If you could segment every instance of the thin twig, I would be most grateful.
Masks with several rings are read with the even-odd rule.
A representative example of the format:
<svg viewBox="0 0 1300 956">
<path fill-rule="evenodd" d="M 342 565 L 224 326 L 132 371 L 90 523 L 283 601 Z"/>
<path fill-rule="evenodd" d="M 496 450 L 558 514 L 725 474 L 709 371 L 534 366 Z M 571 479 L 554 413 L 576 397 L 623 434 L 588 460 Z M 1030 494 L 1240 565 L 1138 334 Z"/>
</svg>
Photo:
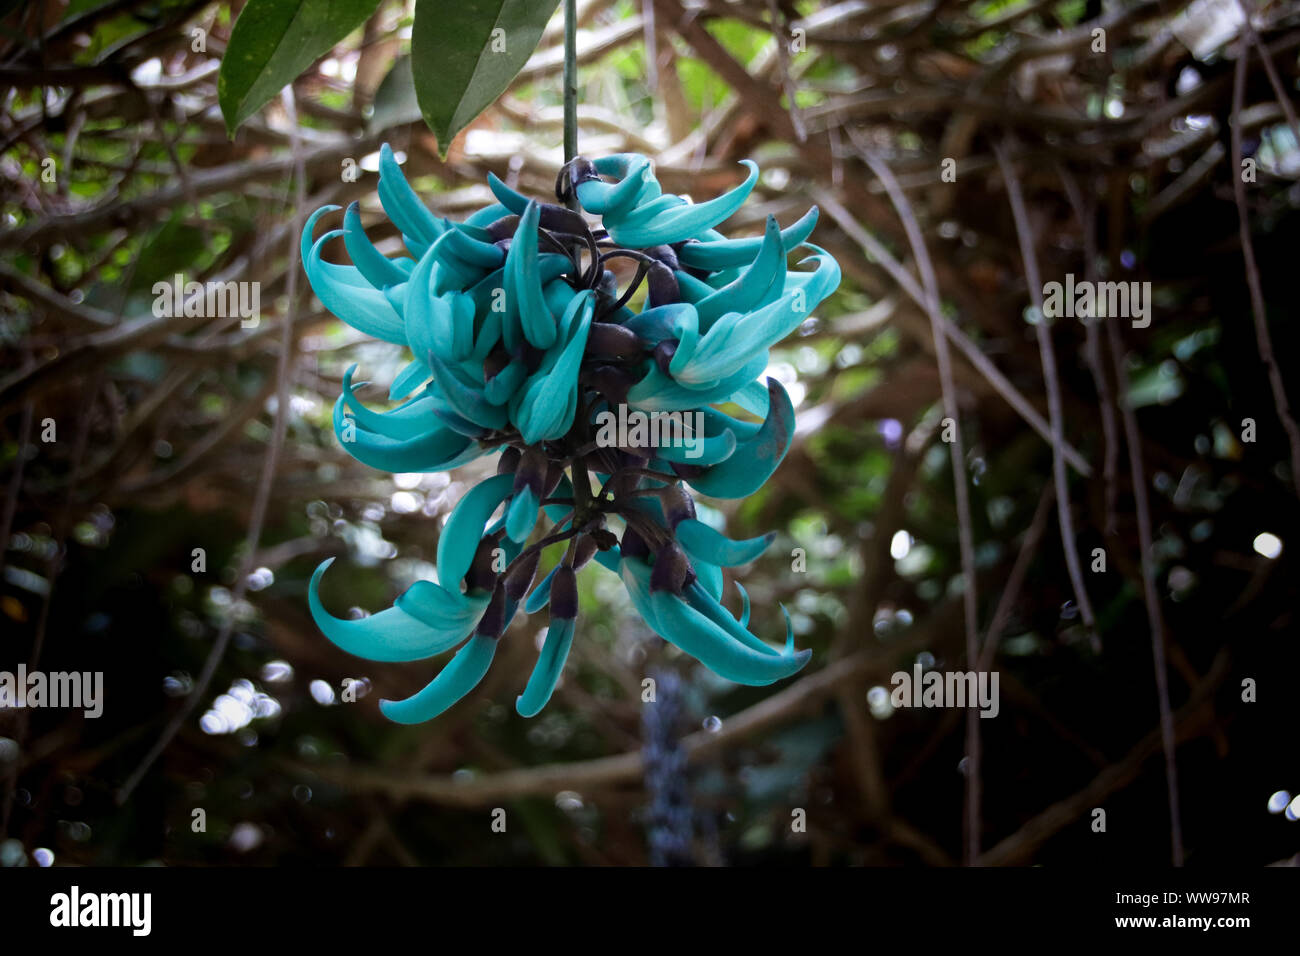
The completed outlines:
<svg viewBox="0 0 1300 956">
<path fill-rule="evenodd" d="M 1249 55 L 1247 47 L 1243 43 L 1234 72 L 1231 132 L 1233 194 L 1239 217 L 1239 231 L 1258 349 L 1267 373 L 1277 412 L 1290 443 L 1292 487 L 1300 494 L 1300 429 L 1292 413 L 1281 372 L 1276 359 L 1267 322 L 1266 305 L 1254 249 L 1242 170 L 1242 134 L 1241 119 L 1244 103 L 1244 93 Z"/>
<path fill-rule="evenodd" d="M 282 331 L 276 375 L 277 385 L 277 402 L 274 425 L 253 501 L 240 571 L 232 592 L 232 608 L 243 600 L 260 544 L 271 492 L 286 434 L 290 412 L 290 368 L 294 350 L 294 319 L 298 303 L 299 241 L 306 199 L 305 168 L 297 132 L 297 119 L 292 84 L 284 88 L 283 99 L 292 131 L 291 142 L 294 163 L 293 228 L 290 232 L 287 309 L 281 318 Z M 230 642 L 234 621 L 233 613 L 226 616 L 197 680 L 182 706 L 169 722 L 158 740 L 119 790 L 116 797 L 118 805 L 123 805 L 153 764 L 158 759 L 203 698 Z"/>
<path fill-rule="evenodd" d="M 978 614 L 973 536 L 964 445 L 948 341 L 943 329 L 938 283 L 923 235 L 910 204 L 889 167 L 859 140 L 851 128 L 849 133 L 864 161 L 883 184 L 907 234 L 925 292 L 925 308 L 930 320 L 945 416 L 953 422 L 953 440 L 948 442 L 957 510 L 959 551 L 962 571 L 966 659 L 973 668 L 979 659 Z M 966 862 L 973 865 L 979 855 L 980 809 L 980 742 L 977 710 L 971 708 L 967 715 L 966 827 Z"/>
<path fill-rule="evenodd" d="M 1117 501 L 1119 438 L 1116 411 L 1102 353 L 1100 326 L 1096 319 L 1085 322 L 1085 357 L 1092 375 L 1100 404 L 1104 446 L 1103 478 L 1105 486 L 1106 533 L 1113 536 L 1117 530 Z M 1085 280 L 1095 283 L 1097 276 L 1097 249 L 1095 231 L 1095 204 L 1090 196 L 1085 196 L 1076 179 L 1063 164 L 1057 163 L 1057 169 L 1069 201 L 1079 222 L 1083 237 Z"/>
<path fill-rule="evenodd" d="M 1047 421 L 965 333 L 947 317 L 940 315 L 943 330 L 975 369 L 980 372 L 998 394 L 1048 443 L 1058 447 Z M 815 201 L 825 209 L 849 237 L 865 249 L 890 275 L 918 306 L 925 309 L 925 295 L 916 281 L 875 237 L 870 234 L 830 192 L 819 187 L 812 187 L 811 192 Z M 1093 473 L 1090 465 L 1076 449 L 1061 438 L 1059 446 L 1062 456 L 1082 475 L 1089 476 Z"/>
<path fill-rule="evenodd" d="M 1039 317 L 1039 323 L 1036 328 L 1053 440 L 1053 467 L 1058 513 L 1067 570 L 1083 621 L 1090 632 L 1095 630 L 1095 619 L 1080 567 L 1064 459 L 1059 450 L 1064 441 L 1061 392 L 1051 334 L 1051 323 L 1043 310 L 1043 291 L 1033 236 L 1019 181 L 1007 155 L 1004 143 L 995 143 L 993 147 L 1006 187 L 1019 241 L 1020 249 L 1031 299 Z"/>
</svg>

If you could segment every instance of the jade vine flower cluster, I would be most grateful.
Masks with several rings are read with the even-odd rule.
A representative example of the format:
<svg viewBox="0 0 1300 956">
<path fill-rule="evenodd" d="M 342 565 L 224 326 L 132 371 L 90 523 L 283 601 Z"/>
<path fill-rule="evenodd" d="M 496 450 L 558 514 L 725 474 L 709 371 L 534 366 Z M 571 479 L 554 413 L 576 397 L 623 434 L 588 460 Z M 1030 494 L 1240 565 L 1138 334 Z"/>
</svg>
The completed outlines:
<svg viewBox="0 0 1300 956">
<path fill-rule="evenodd" d="M 387 146 L 381 150 L 379 197 L 411 255 L 388 258 L 367 239 L 355 202 L 344 214 L 342 226 L 313 241 L 314 226 L 334 205 L 312 214 L 302 236 L 303 263 L 316 295 L 335 316 L 368 335 L 410 348 L 414 358 L 389 389 L 397 408 L 379 413 L 356 398 L 350 368 L 334 411 L 334 428 L 348 453 L 364 464 L 389 472 L 443 472 L 487 454 L 499 454 L 496 472 L 466 493 L 446 521 L 437 545 L 438 582 L 417 581 L 387 610 L 357 620 L 335 618 L 322 607 L 317 591 L 328 560 L 315 571 L 308 591 L 311 613 L 324 634 L 344 651 L 376 661 L 415 661 L 460 648 L 430 684 L 407 700 L 381 702 L 382 713 L 401 724 L 430 720 L 468 693 L 486 673 L 505 630 L 521 606 L 529 614 L 549 605 L 550 623 L 537 663 L 516 706 L 525 717 L 540 712 L 557 683 L 574 636 L 579 603 L 575 573 L 591 560 L 621 577 L 634 606 L 651 629 L 725 678 L 747 685 L 768 685 L 802 669 L 811 651 L 795 652 L 788 614 L 785 649 L 773 648 L 748 630 L 749 598 L 738 620 L 722 606 L 722 568 L 751 562 L 770 543 L 772 535 L 736 542 L 699 519 L 690 489 L 715 498 L 742 498 L 759 489 L 785 456 L 794 431 L 794 407 L 779 381 L 760 382 L 770 347 L 792 332 L 839 283 L 839 267 L 831 255 L 806 242 L 816 221 L 815 208 L 785 230 L 770 216 L 763 236 L 728 240 L 714 228 L 738 210 L 757 181 L 758 168 L 749 161 L 746 182 L 722 196 L 697 204 L 662 191 L 643 155 L 577 158 L 560 170 L 556 205 L 531 200 L 489 177 L 496 202 L 456 223 L 437 217 L 418 199 Z M 597 440 L 597 416 L 630 410 L 643 414 L 685 412 L 702 428 L 690 450 Z M 321 250 L 340 235 L 353 265 L 326 262 Z M 568 542 L 559 562 L 537 582 L 543 548 Z M 730 401 L 762 420 L 744 421 L 713 407 Z M 636 269 L 622 289 L 612 268 L 621 258 Z M 788 253 L 807 248 L 802 269 L 787 271 Z M 543 513 L 553 527 L 529 543 Z M 644 285 L 639 312 L 628 306 Z"/>
</svg>

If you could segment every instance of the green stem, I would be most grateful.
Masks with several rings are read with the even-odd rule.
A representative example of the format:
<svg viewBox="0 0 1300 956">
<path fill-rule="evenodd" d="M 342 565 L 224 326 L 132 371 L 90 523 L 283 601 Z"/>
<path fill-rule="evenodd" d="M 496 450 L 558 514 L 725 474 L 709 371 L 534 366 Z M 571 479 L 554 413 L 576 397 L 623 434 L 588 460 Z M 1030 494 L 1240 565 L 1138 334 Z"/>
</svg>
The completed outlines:
<svg viewBox="0 0 1300 956">
<path fill-rule="evenodd" d="M 566 164 L 577 155 L 577 70 L 576 47 L 576 0 L 564 0 L 564 40 L 565 44 L 563 90 L 564 124 L 564 157 Z"/>
</svg>

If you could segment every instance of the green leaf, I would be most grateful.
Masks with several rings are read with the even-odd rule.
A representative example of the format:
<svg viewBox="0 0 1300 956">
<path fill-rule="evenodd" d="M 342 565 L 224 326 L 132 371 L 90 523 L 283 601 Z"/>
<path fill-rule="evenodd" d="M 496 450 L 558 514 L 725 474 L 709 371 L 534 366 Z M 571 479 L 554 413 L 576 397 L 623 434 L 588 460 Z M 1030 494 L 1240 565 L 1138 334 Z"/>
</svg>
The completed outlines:
<svg viewBox="0 0 1300 956">
<path fill-rule="evenodd" d="M 420 120 L 421 114 L 416 97 L 412 74 L 410 56 L 401 56 L 397 60 L 376 91 L 373 102 L 373 111 L 368 123 L 369 132 L 378 132 Z"/>
<path fill-rule="evenodd" d="M 452 139 L 507 88 L 535 49 L 545 27 L 558 4 L 558 0 L 417 0 L 412 35 L 412 56 L 416 94 L 423 117 L 436 136 L 441 154 L 445 157 Z"/>
<path fill-rule="evenodd" d="M 228 132 L 232 136 L 241 123 L 263 106 L 316 60 L 367 20 L 378 6 L 379 0 L 249 0 L 235 24 L 221 66 L 218 81 L 218 97 Z"/>
</svg>

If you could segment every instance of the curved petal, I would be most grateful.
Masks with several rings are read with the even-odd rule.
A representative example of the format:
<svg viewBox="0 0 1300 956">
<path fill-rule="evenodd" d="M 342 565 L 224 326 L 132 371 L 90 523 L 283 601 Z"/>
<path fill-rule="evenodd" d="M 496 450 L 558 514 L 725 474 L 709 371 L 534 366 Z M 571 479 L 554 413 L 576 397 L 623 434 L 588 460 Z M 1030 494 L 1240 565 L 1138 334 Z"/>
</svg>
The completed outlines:
<svg viewBox="0 0 1300 956">
<path fill-rule="evenodd" d="M 770 408 L 762 427 L 748 440 L 740 444 L 735 453 L 725 461 L 709 467 L 700 475 L 686 480 L 692 487 L 703 494 L 718 498 L 743 498 L 757 491 L 777 468 L 788 450 L 794 434 L 795 418 L 793 406 L 783 386 L 775 378 L 768 378 Z"/>
<path fill-rule="evenodd" d="M 576 321 L 576 327 L 571 338 L 549 368 L 545 362 L 524 385 L 514 419 L 526 444 L 562 437 L 571 425 L 576 411 L 578 369 L 584 355 L 587 336 L 591 324 L 594 305 L 593 292 L 585 290 L 574 298 L 562 322 L 566 327 Z"/>
<path fill-rule="evenodd" d="M 763 242 L 751 264 L 734 280 L 696 304 L 701 333 L 707 333 L 715 321 L 728 312 L 751 312 L 768 304 L 780 296 L 784 290 L 786 276 L 785 255 L 776 218 L 769 215 Z"/>
<path fill-rule="evenodd" d="M 358 202 L 353 201 L 348 207 L 345 213 L 343 236 L 348 253 L 358 270 L 372 286 L 380 289 L 405 282 L 414 261 L 407 259 L 398 261 L 408 263 L 408 268 L 404 269 L 401 265 L 381 254 L 368 239 L 361 222 Z"/>
<path fill-rule="evenodd" d="M 684 385 L 714 381 L 732 374 L 744 366 L 746 357 L 760 350 L 766 350 L 788 335 L 808 318 L 813 308 L 835 289 L 840 280 L 840 270 L 834 259 L 828 255 L 817 255 L 818 267 L 807 284 L 787 290 L 780 298 L 750 313 L 732 311 L 718 319 L 700 339 L 689 355 L 678 351 L 670 363 L 670 374 Z"/>
<path fill-rule="evenodd" d="M 519 714 L 527 718 L 533 717 L 542 710 L 550 699 L 566 661 L 573 640 L 577 619 L 559 619 L 552 617 L 541 653 L 528 681 L 524 693 L 517 698 L 516 707 Z"/>
<path fill-rule="evenodd" d="M 685 243 L 677 251 L 679 260 L 683 266 L 714 272 L 742 266 L 752 261 L 757 253 L 765 237 L 755 237 L 728 239 L 716 234 L 703 240 Z M 791 252 L 811 235 L 818 219 L 819 209 L 815 205 L 801 218 L 781 232 L 783 250 L 787 254 Z"/>
<path fill-rule="evenodd" d="M 748 363 L 738 372 L 706 388 L 694 389 L 683 386 L 661 371 L 655 363 L 649 362 L 645 377 L 629 390 L 627 400 L 629 407 L 645 411 L 675 411 L 695 409 L 700 406 L 733 400 L 743 405 L 738 394 L 749 386 L 766 369 L 768 362 L 767 350 L 749 357 Z"/>
<path fill-rule="evenodd" d="M 443 360 L 436 351 L 430 350 L 426 354 L 427 363 L 434 373 L 434 386 L 452 408 L 465 419 L 485 429 L 494 430 L 504 427 L 507 421 L 506 408 L 490 403 L 482 389 L 469 383 L 468 376 L 457 367 Z"/>
<path fill-rule="evenodd" d="M 488 670 L 499 642 L 497 638 L 476 634 L 425 688 L 409 698 L 399 701 L 381 700 L 379 706 L 384 716 L 397 723 L 410 724 L 425 722 L 444 712 L 476 687 Z"/>
<path fill-rule="evenodd" d="M 408 247 L 418 256 L 422 256 L 427 250 L 444 232 L 446 227 L 422 202 L 408 183 L 389 145 L 385 142 L 380 149 L 380 175 L 378 189 L 381 204 L 389 218 L 400 230 Z"/>
<path fill-rule="evenodd" d="M 447 587 L 457 587 L 469 569 L 489 518 L 511 492 L 514 479 L 513 474 L 500 474 L 481 481 L 462 497 L 447 520 L 438 539 L 436 563 L 440 582 Z"/>
<path fill-rule="evenodd" d="M 383 292 L 367 284 L 361 285 L 351 284 L 343 278 L 337 266 L 322 261 L 321 250 L 325 243 L 342 235 L 342 230 L 332 230 L 317 240 L 304 260 L 304 268 L 315 295 L 328 310 L 342 321 L 361 332 L 394 344 L 406 344 L 404 323 Z"/>
<path fill-rule="evenodd" d="M 449 429 L 437 428 L 408 439 L 394 439 L 365 430 L 356 420 L 344 416 L 345 397 L 341 395 L 335 405 L 333 422 L 335 431 L 346 452 L 358 461 L 380 470 L 396 473 L 445 470 L 480 455 L 484 451 L 469 439 Z"/>
<path fill-rule="evenodd" d="M 545 300 L 538 263 L 538 220 L 539 212 L 537 203 L 530 201 L 523 212 L 506 260 L 505 269 L 507 308 L 516 309 L 524 336 L 537 348 L 548 349 L 554 344 L 557 334 L 557 323 Z"/>
<path fill-rule="evenodd" d="M 333 643 L 346 652 L 365 659 L 383 662 L 406 662 L 424 659 L 451 649 L 468 636 L 477 620 L 477 615 L 463 627 L 463 616 L 473 614 L 474 605 L 467 602 L 455 607 L 449 602 L 442 606 L 449 612 L 445 620 L 431 616 L 426 620 L 415 617 L 399 604 L 368 617 L 354 620 L 335 617 L 325 610 L 318 596 L 319 583 L 325 571 L 335 561 L 331 557 L 318 566 L 309 582 L 308 601 L 311 614 L 321 632 Z"/>
<path fill-rule="evenodd" d="M 674 530 L 679 542 L 689 555 L 720 566 L 731 567 L 743 565 L 758 558 L 776 537 L 774 532 L 757 537 L 739 541 L 732 539 L 697 519 L 686 519 L 679 522 Z"/>
<path fill-rule="evenodd" d="M 741 160 L 750 169 L 746 180 L 734 189 L 714 199 L 698 204 L 684 203 L 667 210 L 660 203 L 661 197 L 643 205 L 639 205 L 618 222 L 606 216 L 605 223 L 610 236 L 618 243 L 635 248 L 644 248 L 656 245 L 682 242 L 712 228 L 732 215 L 742 206 L 758 179 L 758 166 L 749 160 Z"/>
<path fill-rule="evenodd" d="M 357 365 L 353 365 L 345 373 L 342 384 L 342 398 L 358 425 L 367 430 L 383 437 L 398 440 L 408 440 L 417 438 L 442 427 L 440 420 L 436 413 L 437 403 L 431 396 L 421 396 L 391 411 L 384 413 L 374 411 L 363 404 L 354 394 L 352 380 Z"/>
<path fill-rule="evenodd" d="M 589 180 L 578 185 L 575 191 L 579 202 L 584 210 L 595 215 L 617 218 L 631 211 L 638 200 L 647 181 L 653 179 L 649 158 L 637 154 L 618 154 L 596 160 L 595 165 L 598 172 L 619 177 L 617 182 L 609 183 L 599 180 Z"/>
<path fill-rule="evenodd" d="M 699 661 L 724 678 L 751 686 L 763 686 L 790 676 L 805 666 L 812 653 L 808 649 L 792 654 L 780 654 L 768 647 L 761 651 L 740 640 L 725 628 L 669 591 L 649 592 L 650 568 L 640 561 L 623 559 L 623 577 L 635 605 L 650 626 L 662 637 Z M 787 642 L 792 634 L 788 626 Z"/>
</svg>

